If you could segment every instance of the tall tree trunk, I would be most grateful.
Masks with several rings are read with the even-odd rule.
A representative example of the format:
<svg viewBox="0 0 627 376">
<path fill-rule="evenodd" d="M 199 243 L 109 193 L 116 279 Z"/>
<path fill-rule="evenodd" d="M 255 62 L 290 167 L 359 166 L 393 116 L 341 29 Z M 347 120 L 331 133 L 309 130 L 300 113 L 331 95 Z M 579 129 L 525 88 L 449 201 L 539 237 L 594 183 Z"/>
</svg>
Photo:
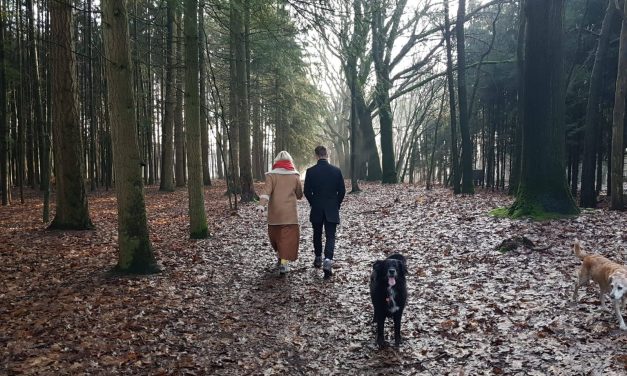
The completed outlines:
<svg viewBox="0 0 627 376">
<path fill-rule="evenodd" d="M 219 179 L 224 179 L 225 175 L 224 176 L 223 163 L 224 165 L 223 158 L 223 153 L 225 153 L 225 150 L 223 146 L 223 140 L 222 133 L 220 130 L 221 126 L 220 125 L 220 120 L 218 115 L 216 112 L 216 155 L 217 173 Z"/>
<path fill-rule="evenodd" d="M 89 122 L 90 126 L 89 131 L 89 164 L 88 168 L 89 174 L 90 188 L 93 192 L 96 188 L 97 182 L 96 155 L 96 133 L 97 126 L 94 108 L 94 85 L 92 43 L 92 0 L 88 0 L 86 17 L 88 25 L 87 26 L 87 55 L 88 59 L 87 70 L 88 90 Z"/>
<path fill-rule="evenodd" d="M 32 58 L 30 75 L 32 80 L 32 95 L 34 114 L 35 127 L 39 130 L 38 134 L 40 139 L 39 143 L 41 162 L 41 181 L 40 188 L 43 193 L 43 206 L 42 219 L 45 224 L 49 221 L 50 173 L 49 149 L 50 145 L 49 134 L 43 113 L 40 84 L 38 56 L 35 40 L 34 8 L 32 0 L 27 0 L 27 4 L 29 21 L 29 27 L 30 53 Z"/>
<path fill-rule="evenodd" d="M 438 138 L 438 132 L 440 125 L 445 102 L 445 97 L 446 99 L 445 93 L 443 93 L 439 111 L 438 114 L 435 127 L 434 138 L 432 149 L 429 162 L 426 180 L 426 189 L 429 190 L 431 189 L 431 181 L 435 164 L 435 155 Z"/>
<path fill-rule="evenodd" d="M 456 101 L 455 96 L 453 70 L 452 51 L 450 26 L 449 13 L 449 0 L 444 0 L 444 12 L 445 22 L 444 33 L 446 48 L 447 60 L 446 64 L 447 68 L 446 72 L 449 96 L 450 121 L 451 135 L 451 175 L 453 190 L 455 194 L 461 193 L 461 188 L 459 174 L 459 168 L 457 131 Z"/>
<path fill-rule="evenodd" d="M 474 193 L 474 187 L 472 179 L 472 142 L 470 134 L 470 130 L 467 100 L 466 75 L 465 38 L 464 26 L 465 20 L 465 0 L 459 0 L 456 26 L 457 40 L 458 87 L 459 101 L 459 119 L 462 149 L 461 155 L 462 177 L 461 193 Z"/>
<path fill-rule="evenodd" d="M 209 163 L 209 145 L 208 122 L 206 90 L 206 73 L 204 61 L 205 47 L 204 14 L 204 0 L 200 0 L 199 5 L 199 59 L 200 81 L 200 90 L 201 132 L 201 153 L 203 177 L 203 185 L 207 186 L 211 186 L 211 181 Z"/>
<path fill-rule="evenodd" d="M 616 81 L 615 98 L 613 115 L 611 163 L 612 173 L 611 178 L 612 182 L 611 195 L 611 209 L 616 210 L 622 210 L 624 205 L 623 189 L 624 159 L 624 138 L 625 114 L 627 83 L 627 1 L 623 1 L 624 5 L 620 39 L 618 66 L 618 72 Z"/>
<path fill-rule="evenodd" d="M 185 127 L 183 117 L 183 83 L 185 70 L 182 66 L 182 49 L 183 43 L 181 42 L 182 38 L 182 23 L 180 11 L 176 11 L 177 23 L 177 43 L 176 72 L 177 76 L 176 83 L 176 104 L 174 118 L 174 122 L 175 132 L 174 136 L 175 148 L 175 179 L 177 187 L 184 187 L 186 183 L 186 168 Z"/>
<path fill-rule="evenodd" d="M 5 14 L 3 0 L 0 0 L 0 189 L 2 196 L 2 205 L 5 206 L 9 205 L 9 180 L 8 176 L 9 172 L 9 129 L 7 121 L 7 104 L 6 85 L 5 62 L 4 52 L 5 46 L 5 36 L 4 32 L 5 24 Z"/>
<path fill-rule="evenodd" d="M 204 192 L 202 178 L 202 170 L 200 128 L 199 87 L 198 23 L 197 19 L 198 11 L 198 0 L 185 0 L 184 17 L 185 52 L 185 106 L 186 140 L 188 171 L 189 180 L 188 185 L 190 228 L 190 237 L 196 239 L 205 238 L 209 236 L 204 204 Z"/>
<path fill-rule="evenodd" d="M 524 118 L 521 180 L 514 204 L 510 208 L 508 213 L 514 217 L 529 216 L 539 218 L 554 215 L 571 215 L 579 212 L 569 191 L 565 177 L 565 167 L 564 94 L 562 34 L 563 10 L 564 0 L 527 0 L 527 31 L 525 45 Z"/>
<path fill-rule="evenodd" d="M 245 24 L 245 8 L 248 4 L 247 1 L 238 0 L 236 5 L 234 18 L 235 34 L 236 39 L 234 43 L 235 50 L 234 55 L 236 67 L 236 74 L 235 79 L 237 83 L 235 90 L 237 91 L 236 97 L 237 101 L 236 113 L 239 131 L 239 156 L 240 178 L 240 189 L 241 201 L 246 202 L 253 201 L 256 197 L 253 183 L 251 157 L 250 125 L 249 116 L 249 105 L 247 85 L 247 81 L 249 65 L 246 52 L 246 32 L 247 28 Z"/>
<path fill-rule="evenodd" d="M 585 207 L 592 207 L 596 206 L 595 174 L 596 158 L 596 149 L 598 132 L 596 128 L 600 128 L 599 119 L 599 105 L 603 79 L 602 77 L 603 67 L 609 44 L 609 38 L 615 12 L 615 7 L 614 0 L 608 0 L 599 38 L 594 63 L 591 74 L 585 120 L 584 148 L 582 168 L 580 206 Z"/>
<path fill-rule="evenodd" d="M 237 41 L 239 38 L 239 13 L 237 0 L 230 0 L 229 28 L 230 32 L 229 41 L 230 58 L 229 63 L 229 118 L 228 131 L 229 157 L 231 176 L 232 181 L 230 186 L 235 192 L 239 192 L 240 187 L 239 178 L 240 169 L 239 162 L 240 138 L 239 117 L 238 109 L 240 104 L 239 92 L 238 87 L 239 83 L 237 75 Z M 285 124 L 280 120 L 277 120 L 277 139 L 280 143 L 283 139 L 279 135 L 281 134 L 279 127 Z M 278 106 L 280 110 L 282 106 Z"/>
<path fill-rule="evenodd" d="M 382 179 L 382 172 L 381 163 L 378 152 L 376 142 L 376 137 L 372 123 L 372 111 L 367 105 L 365 101 L 365 95 L 361 84 L 357 78 L 356 87 L 356 96 L 357 126 L 356 149 L 358 150 L 356 163 L 360 166 L 367 162 L 367 169 L 365 179 L 368 181 L 376 181 Z"/>
<path fill-rule="evenodd" d="M 18 65 L 15 69 L 19 75 L 19 79 L 17 89 L 15 95 L 15 106 L 17 133 L 17 146 L 16 150 L 17 158 L 17 175 L 20 197 L 20 203 L 24 205 L 24 189 L 26 174 L 26 131 L 28 123 L 26 119 L 25 108 L 26 101 L 25 90 L 26 82 L 24 68 L 25 64 L 25 60 L 23 48 L 22 25 L 22 6 L 16 6 L 16 24 L 15 36 L 17 40 L 17 52 L 16 61 Z"/>
<path fill-rule="evenodd" d="M 351 192 L 354 193 L 361 191 L 358 184 L 357 175 L 357 156 L 356 149 L 357 139 L 357 116 L 356 103 L 354 99 L 351 102 L 350 130 L 350 165 L 351 187 Z M 351 97 L 355 98 L 354 97 L 356 76 L 352 83 L 350 83 L 351 87 Z"/>
<path fill-rule="evenodd" d="M 176 107 L 176 70 L 175 66 L 176 50 L 176 44 L 174 38 L 176 0 L 167 0 L 167 16 L 166 26 L 167 30 L 166 41 L 165 93 L 163 121 L 162 119 L 161 172 L 160 191 L 174 191 L 174 125 L 174 119 Z"/>
<path fill-rule="evenodd" d="M 388 183 L 393 184 L 397 183 L 397 178 L 396 167 L 394 158 L 393 131 L 393 117 L 390 103 L 389 92 L 391 85 L 389 67 L 385 60 L 386 38 L 386 33 L 384 29 L 385 9 L 381 0 L 377 0 L 373 6 L 372 15 L 372 52 L 376 75 L 375 100 L 379 110 L 381 153 L 382 157 L 382 183 Z M 369 147 L 377 147 L 373 145 Z"/>
<path fill-rule="evenodd" d="M 51 39 L 56 42 L 51 49 L 51 57 L 53 74 L 52 83 L 53 101 L 52 106 L 56 188 L 56 213 L 50 227 L 56 229 L 88 229 L 93 227 L 89 214 L 84 181 L 82 174 L 83 170 L 82 145 L 80 130 L 76 84 L 76 73 L 72 39 L 72 6 L 69 0 L 60 0 L 50 2 L 51 16 Z"/>
<path fill-rule="evenodd" d="M 148 226 L 145 206 L 141 166 L 142 160 L 139 151 L 136 124 L 135 98 L 132 85 L 133 79 L 132 75 L 129 42 L 128 17 L 125 0 L 108 0 L 103 3 L 103 20 L 104 42 L 107 59 L 106 67 L 111 126 L 113 139 L 114 167 L 116 178 L 116 191 L 118 218 L 118 258 L 117 271 L 125 273 L 151 273 L 159 271 L 149 238 Z"/>
<path fill-rule="evenodd" d="M 250 99 L 252 102 L 251 109 L 252 107 L 252 124 L 253 130 L 252 143 L 252 165 L 254 178 L 258 180 L 262 180 L 264 175 L 263 158 L 263 141 L 261 105 L 261 98 L 258 93 L 258 85 L 256 84 L 255 94 L 251 94 Z"/>
<path fill-rule="evenodd" d="M 516 65 L 517 69 L 517 84 L 518 88 L 517 107 L 518 118 L 515 124 L 514 137 L 514 145 L 512 159 L 512 170 L 509 182 L 509 186 L 508 195 L 516 195 L 519 186 L 521 165 L 522 143 L 522 132 L 524 121 L 524 59 L 526 26 L 525 5 L 526 0 L 520 0 L 519 11 L 519 21 L 517 39 L 517 61 Z"/>
</svg>

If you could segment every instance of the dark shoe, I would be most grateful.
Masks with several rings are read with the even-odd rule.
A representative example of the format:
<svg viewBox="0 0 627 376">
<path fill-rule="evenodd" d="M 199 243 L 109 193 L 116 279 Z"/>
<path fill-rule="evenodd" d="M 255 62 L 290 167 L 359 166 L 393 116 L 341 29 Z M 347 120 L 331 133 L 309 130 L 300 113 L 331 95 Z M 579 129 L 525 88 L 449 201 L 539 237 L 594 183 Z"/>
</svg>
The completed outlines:
<svg viewBox="0 0 627 376">
<path fill-rule="evenodd" d="M 315 256 L 314 262 L 313 265 L 316 268 L 320 268 L 322 265 L 322 257 L 320 256 Z"/>
<path fill-rule="evenodd" d="M 324 279 L 326 280 L 330 279 L 333 274 L 332 271 L 333 260 L 327 259 L 325 259 L 323 265 Z"/>
</svg>

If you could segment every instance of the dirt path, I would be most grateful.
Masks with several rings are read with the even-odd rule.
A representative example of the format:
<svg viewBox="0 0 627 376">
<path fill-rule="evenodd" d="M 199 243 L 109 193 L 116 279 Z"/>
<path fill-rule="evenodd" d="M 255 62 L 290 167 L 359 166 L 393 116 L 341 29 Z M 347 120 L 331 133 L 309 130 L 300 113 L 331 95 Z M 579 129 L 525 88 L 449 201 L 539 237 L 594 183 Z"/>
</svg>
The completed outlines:
<svg viewBox="0 0 627 376">
<path fill-rule="evenodd" d="M 0 374 L 136 374 L 297 375 L 342 374 L 368 375 L 519 374 L 622 374 L 627 364 L 627 334 L 620 332 L 613 314 L 599 307 L 595 288 L 582 291 L 579 304 L 569 304 L 578 263 L 569 249 L 575 236 L 615 260 L 626 260 L 627 214 L 592 210 L 575 219 L 538 223 L 492 218 L 487 210 L 510 203 L 506 196 L 484 192 L 471 197 L 454 197 L 446 190 L 427 191 L 409 186 L 363 185 L 364 193 L 347 196 L 336 246 L 336 271 L 332 281 L 322 281 L 322 271 L 312 268 L 311 228 L 307 220 L 306 202 L 301 203 L 301 254 L 287 278 L 278 278 L 263 219 L 256 216 L 252 206 L 242 208 L 237 216 L 228 215 L 222 186 L 209 189 L 206 203 L 214 238 L 196 242 L 186 239 L 186 197 L 184 190 L 168 195 L 149 189 L 147 198 L 152 241 L 166 272 L 144 278 L 112 278 L 104 272 L 115 263 L 115 203 L 112 194 L 101 192 L 89 198 L 97 231 L 65 233 L 43 231 L 37 222 L 39 206 L 35 198 L 22 207 L 0 208 L 0 313 L 4 319 L 0 327 Z M 367 284 L 372 261 L 393 252 L 401 252 L 408 258 L 410 299 L 403 321 L 404 346 L 379 350 L 375 346 Z M 524 234 L 540 245 L 553 244 L 547 252 L 501 254 L 493 249 L 505 238 Z M 391 323 L 385 333 L 391 335 Z"/>
</svg>

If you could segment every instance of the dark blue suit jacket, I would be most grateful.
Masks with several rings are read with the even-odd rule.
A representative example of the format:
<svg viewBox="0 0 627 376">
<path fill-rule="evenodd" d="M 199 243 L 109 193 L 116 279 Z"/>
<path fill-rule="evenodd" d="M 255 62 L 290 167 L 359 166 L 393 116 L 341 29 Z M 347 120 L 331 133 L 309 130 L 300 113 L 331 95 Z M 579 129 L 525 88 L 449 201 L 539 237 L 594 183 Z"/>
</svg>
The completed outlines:
<svg viewBox="0 0 627 376">
<path fill-rule="evenodd" d="M 327 222 L 336 223 L 340 223 L 339 212 L 340 207 L 345 195 L 345 189 L 344 180 L 340 169 L 332 165 L 325 159 L 319 159 L 317 164 L 307 169 L 306 174 L 304 188 L 304 194 L 311 206 L 310 219 L 311 223 L 322 223 L 324 218 Z"/>
</svg>

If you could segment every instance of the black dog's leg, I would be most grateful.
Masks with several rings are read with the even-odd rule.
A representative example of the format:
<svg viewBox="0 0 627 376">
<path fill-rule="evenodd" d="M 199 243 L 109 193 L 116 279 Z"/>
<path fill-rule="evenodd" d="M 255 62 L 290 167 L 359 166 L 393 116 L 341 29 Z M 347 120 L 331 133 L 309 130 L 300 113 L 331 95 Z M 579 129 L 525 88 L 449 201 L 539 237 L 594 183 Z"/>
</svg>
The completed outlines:
<svg viewBox="0 0 627 376">
<path fill-rule="evenodd" d="M 394 320 L 394 330 L 395 342 L 395 346 L 400 346 L 401 342 L 401 324 L 402 310 L 400 311 L 395 313 L 393 318 Z"/>
<path fill-rule="evenodd" d="M 377 344 L 380 348 L 384 347 L 384 332 L 385 316 L 383 315 L 376 315 L 377 329 Z"/>
</svg>

